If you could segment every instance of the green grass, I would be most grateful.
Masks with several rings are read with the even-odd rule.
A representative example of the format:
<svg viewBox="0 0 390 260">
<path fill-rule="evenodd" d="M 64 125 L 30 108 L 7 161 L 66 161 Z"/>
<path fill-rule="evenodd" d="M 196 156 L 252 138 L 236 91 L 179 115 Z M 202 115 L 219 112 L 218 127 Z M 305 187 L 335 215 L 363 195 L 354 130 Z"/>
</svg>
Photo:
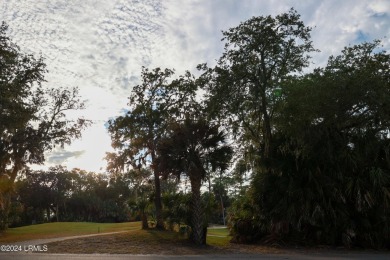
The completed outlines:
<svg viewBox="0 0 390 260">
<path fill-rule="evenodd" d="M 228 236 L 229 234 L 229 230 L 226 228 L 209 228 L 207 233 L 208 235 L 221 236 Z"/>
<path fill-rule="evenodd" d="M 206 242 L 207 244 L 211 246 L 224 247 L 228 247 L 231 239 L 232 238 L 227 236 L 225 237 L 218 237 L 208 236 Z"/>
<path fill-rule="evenodd" d="M 139 230 L 141 226 L 139 222 L 113 223 L 101 223 L 79 222 L 56 222 L 50 223 L 40 224 L 8 229 L 5 233 L 0 233 L 0 244 L 29 240 L 50 238 L 72 236 L 92 234 L 114 232 L 132 230 Z M 228 235 L 228 228 L 210 228 L 208 230 L 207 245 L 223 247 L 229 245 L 229 240 L 231 239 Z M 170 233 L 157 233 L 155 234 L 167 236 Z"/>
<path fill-rule="evenodd" d="M 140 222 L 112 223 L 101 223 L 79 222 L 57 222 L 51 223 L 40 224 L 8 229 L 5 233 L 0 233 L 0 243 L 22 241 L 27 240 L 48 238 L 69 236 L 84 235 L 90 234 L 123 231 L 129 230 L 140 229 Z"/>
<path fill-rule="evenodd" d="M 230 242 L 231 238 L 229 235 L 229 230 L 226 228 L 209 228 L 207 234 L 208 235 L 207 238 L 206 242 L 208 245 L 220 247 L 228 247 Z"/>
<path fill-rule="evenodd" d="M 232 247 L 229 244 L 229 237 L 207 237 L 207 242 L 208 246 L 204 247 L 197 246 L 180 233 L 173 231 L 160 231 L 151 229 L 147 230 L 139 230 L 134 231 L 109 235 L 103 236 L 98 236 L 86 237 L 74 240 L 67 240 L 50 243 L 48 245 L 49 253 L 88 253 L 117 254 L 157 254 L 180 255 L 209 254 L 223 253 Z"/>
</svg>

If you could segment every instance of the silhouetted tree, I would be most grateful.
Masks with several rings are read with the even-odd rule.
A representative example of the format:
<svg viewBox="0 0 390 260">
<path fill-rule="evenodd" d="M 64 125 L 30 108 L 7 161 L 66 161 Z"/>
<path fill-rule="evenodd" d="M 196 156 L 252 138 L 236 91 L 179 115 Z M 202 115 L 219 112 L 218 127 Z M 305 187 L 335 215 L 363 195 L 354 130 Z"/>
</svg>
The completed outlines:
<svg viewBox="0 0 390 260">
<path fill-rule="evenodd" d="M 42 58 L 37 59 L 33 56 L 21 53 L 17 45 L 13 43 L 6 34 L 7 25 L 3 22 L 0 27 L 0 230 L 4 230 L 7 226 L 7 219 L 10 197 L 14 182 L 19 173 L 24 170 L 28 163 L 39 164 L 44 162 L 44 152 L 51 150 L 55 144 L 62 146 L 70 143 L 72 139 L 80 137 L 81 131 L 89 122 L 83 119 L 73 121 L 65 119 L 65 112 L 70 110 L 81 109 L 85 106 L 78 98 L 78 92 L 76 88 L 71 90 L 63 89 L 46 89 L 41 85 L 44 81 L 45 65 Z"/>
<path fill-rule="evenodd" d="M 183 84 L 192 76 L 188 73 L 176 80 L 169 82 L 169 78 L 175 73 L 171 70 L 167 69 L 163 70 L 157 68 L 150 72 L 148 69 L 143 68 L 142 73 L 142 84 L 133 87 L 132 93 L 129 98 L 129 109 L 124 116 L 120 116 L 113 120 L 109 121 L 109 131 L 111 135 L 112 145 L 118 152 L 106 154 L 109 162 L 109 169 L 124 170 L 126 166 L 138 169 L 143 165 L 151 168 L 154 176 L 155 201 L 156 215 L 157 221 L 156 228 L 161 229 L 165 228 L 162 216 L 161 190 L 160 183 L 160 173 L 155 165 L 157 144 L 160 139 L 165 133 L 168 122 L 176 115 L 180 114 L 183 109 L 183 105 L 195 99 L 195 92 L 196 88 L 192 88 L 187 84 Z"/>
<path fill-rule="evenodd" d="M 218 169 L 222 171 L 226 170 L 232 154 L 232 149 L 228 146 L 224 144 L 225 140 L 225 136 L 223 132 L 219 130 L 219 125 L 212 125 L 208 122 L 202 119 L 194 121 L 188 118 L 181 123 L 171 123 L 168 137 L 161 139 L 158 148 L 158 154 L 159 168 L 166 176 L 170 174 L 178 176 L 184 174 L 189 177 L 191 184 L 191 225 L 192 231 L 191 238 L 193 242 L 199 245 L 205 244 L 207 225 L 204 218 L 204 211 L 201 201 L 201 189 L 202 180 L 206 178 L 206 169 L 210 167 L 214 171 Z"/>
</svg>

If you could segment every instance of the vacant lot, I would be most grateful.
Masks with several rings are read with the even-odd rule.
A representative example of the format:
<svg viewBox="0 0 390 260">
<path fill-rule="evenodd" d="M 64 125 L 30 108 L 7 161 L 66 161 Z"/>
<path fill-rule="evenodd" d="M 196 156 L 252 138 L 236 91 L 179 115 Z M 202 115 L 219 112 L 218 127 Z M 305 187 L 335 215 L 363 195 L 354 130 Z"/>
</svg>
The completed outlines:
<svg viewBox="0 0 390 260">
<path fill-rule="evenodd" d="M 105 254 L 147 254 L 170 255 L 187 255 L 210 254 L 248 253 L 276 253 L 285 251 L 275 248 L 267 247 L 256 245 L 244 245 L 230 244 L 226 229 L 209 229 L 210 236 L 207 237 L 207 246 L 195 246 L 184 236 L 176 232 L 168 231 L 142 230 L 135 230 L 124 233 L 84 238 L 61 241 L 48 244 L 48 253 L 89 253 L 94 254 L 98 253 Z"/>
</svg>

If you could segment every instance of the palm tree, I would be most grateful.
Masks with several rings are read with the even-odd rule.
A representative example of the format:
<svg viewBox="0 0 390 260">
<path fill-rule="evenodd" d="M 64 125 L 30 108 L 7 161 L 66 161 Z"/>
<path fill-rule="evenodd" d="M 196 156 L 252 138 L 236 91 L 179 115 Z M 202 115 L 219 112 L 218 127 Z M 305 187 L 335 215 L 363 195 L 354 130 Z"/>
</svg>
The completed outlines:
<svg viewBox="0 0 390 260">
<path fill-rule="evenodd" d="M 169 131 L 169 135 L 161 140 L 158 146 L 159 161 L 159 167 L 165 178 L 170 174 L 178 176 L 185 174 L 190 178 L 192 195 L 191 200 L 191 225 L 192 231 L 191 240 L 198 245 L 204 245 L 206 242 L 207 223 L 205 223 L 204 212 L 201 201 L 201 185 L 206 176 L 206 169 L 210 168 L 214 171 L 218 169 L 222 171 L 226 170 L 232 154 L 232 148 L 225 144 L 225 134 L 219 130 L 219 126 L 211 124 L 204 119 L 192 120 L 187 118 L 181 123 L 171 123 Z"/>
</svg>

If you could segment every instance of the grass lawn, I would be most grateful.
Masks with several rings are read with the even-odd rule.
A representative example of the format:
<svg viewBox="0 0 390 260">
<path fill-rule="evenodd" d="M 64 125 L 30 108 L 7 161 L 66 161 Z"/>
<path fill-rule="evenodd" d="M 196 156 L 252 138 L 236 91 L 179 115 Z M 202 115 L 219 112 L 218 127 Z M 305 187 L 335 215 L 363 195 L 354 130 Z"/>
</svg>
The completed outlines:
<svg viewBox="0 0 390 260">
<path fill-rule="evenodd" d="M 209 228 L 207 233 L 208 235 L 219 236 L 228 236 L 229 234 L 229 232 L 228 228 Z"/>
<path fill-rule="evenodd" d="M 0 244 L 8 244 L 19 241 L 38 239 L 92 234 L 101 233 L 106 233 L 120 231 L 128 231 L 128 232 L 72 239 L 45 244 L 49 247 L 47 253 L 84 253 L 121 254 L 147 254 L 170 255 L 189 255 L 246 253 L 257 254 L 292 253 L 313 252 L 317 254 L 328 253 L 329 249 L 307 248 L 297 249 L 287 248 L 277 248 L 258 244 L 246 245 L 242 245 L 230 243 L 230 237 L 226 228 L 208 228 L 207 246 L 196 246 L 187 239 L 185 235 L 171 231 L 141 230 L 140 222 L 116 223 L 96 223 L 74 222 L 61 222 L 57 223 L 48 223 L 8 229 L 6 233 L 0 234 Z"/>
<path fill-rule="evenodd" d="M 208 235 L 207 238 L 206 242 L 208 245 L 220 247 L 228 247 L 230 244 L 231 237 L 229 235 L 229 230 L 226 228 L 209 228 L 207 234 Z"/>
<path fill-rule="evenodd" d="M 39 224 L 15 228 L 10 228 L 4 233 L 0 233 L 0 243 L 5 243 L 29 240 L 38 239 L 71 236 L 93 234 L 98 233 L 102 233 L 122 231 L 140 229 L 141 225 L 140 222 L 112 223 L 101 223 L 79 222 L 55 222 L 51 223 Z"/>
<path fill-rule="evenodd" d="M 196 246 L 183 235 L 177 232 L 171 231 L 158 231 L 152 230 L 135 230 L 130 232 L 101 236 L 97 236 L 77 239 L 54 242 L 48 244 L 48 253 L 86 253 L 123 254 L 161 254 L 176 255 L 221 254 L 225 254 L 226 249 L 230 247 L 229 241 L 230 237 L 226 236 L 222 237 L 217 237 L 207 236 L 207 246 Z"/>
<path fill-rule="evenodd" d="M 257 252 L 274 252 L 279 250 L 272 248 L 260 246 L 231 244 L 227 228 L 208 228 L 207 246 L 196 246 L 192 243 L 183 235 L 177 232 L 170 231 L 142 230 L 140 222 L 117 223 L 97 223 L 75 222 L 59 222 L 57 223 L 48 223 L 8 229 L 6 233 L 0 234 L 0 244 L 9 244 L 13 242 L 38 239 L 61 237 L 92 234 L 113 232 L 120 231 L 128 231 L 130 232 L 65 240 L 46 244 L 48 247 L 48 253 L 90 253 L 121 254 L 138 254 L 183 255 L 218 254 Z"/>
<path fill-rule="evenodd" d="M 233 244 L 228 241 L 232 238 L 227 236 L 228 230 L 212 229 L 207 232 L 218 234 L 218 236 L 207 236 L 207 246 L 196 246 L 183 235 L 177 232 L 171 231 L 158 231 L 150 229 L 151 230 L 134 230 L 129 232 L 100 236 L 88 237 L 76 239 L 55 242 L 47 244 L 48 249 L 47 253 L 72 253 L 77 254 L 81 253 L 90 254 L 146 254 L 169 255 L 192 255 L 246 253 L 279 253 L 284 251 L 282 250 L 266 246 L 254 245 L 245 245 Z"/>
</svg>

